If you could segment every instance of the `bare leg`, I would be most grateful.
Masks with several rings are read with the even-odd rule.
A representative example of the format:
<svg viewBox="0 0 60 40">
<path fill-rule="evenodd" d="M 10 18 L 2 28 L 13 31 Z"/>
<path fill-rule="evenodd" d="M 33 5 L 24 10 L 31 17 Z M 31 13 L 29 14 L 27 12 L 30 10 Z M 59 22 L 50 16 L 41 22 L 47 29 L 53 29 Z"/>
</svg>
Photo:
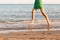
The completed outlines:
<svg viewBox="0 0 60 40">
<path fill-rule="evenodd" d="M 45 18 L 48 24 L 48 31 L 49 29 L 50 22 L 48 18 L 48 17 L 43 8 L 40 9 L 40 10 L 42 14 Z"/>
<path fill-rule="evenodd" d="M 32 25 L 34 23 L 34 19 L 35 11 L 37 10 L 33 9 L 32 12 L 32 17 L 31 21 Z"/>
</svg>

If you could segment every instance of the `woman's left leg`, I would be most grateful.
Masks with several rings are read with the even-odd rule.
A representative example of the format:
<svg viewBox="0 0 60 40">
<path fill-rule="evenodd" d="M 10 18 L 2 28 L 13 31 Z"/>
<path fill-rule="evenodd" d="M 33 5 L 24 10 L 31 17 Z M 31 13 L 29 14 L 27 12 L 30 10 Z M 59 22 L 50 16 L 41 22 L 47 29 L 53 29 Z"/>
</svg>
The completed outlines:
<svg viewBox="0 0 60 40">
<path fill-rule="evenodd" d="M 32 17 L 31 22 L 33 25 L 34 20 L 35 12 L 37 10 L 33 9 L 32 12 Z"/>
</svg>

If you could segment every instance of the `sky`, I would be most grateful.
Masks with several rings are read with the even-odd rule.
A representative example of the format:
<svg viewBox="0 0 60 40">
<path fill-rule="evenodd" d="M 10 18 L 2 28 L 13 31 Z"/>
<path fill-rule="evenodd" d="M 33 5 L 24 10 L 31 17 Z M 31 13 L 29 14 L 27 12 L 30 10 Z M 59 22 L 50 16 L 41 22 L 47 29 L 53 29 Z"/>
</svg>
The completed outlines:
<svg viewBox="0 0 60 40">
<path fill-rule="evenodd" d="M 35 0 L 0 0 L 0 4 L 33 4 Z M 44 4 L 60 4 L 60 0 L 42 0 Z"/>
</svg>

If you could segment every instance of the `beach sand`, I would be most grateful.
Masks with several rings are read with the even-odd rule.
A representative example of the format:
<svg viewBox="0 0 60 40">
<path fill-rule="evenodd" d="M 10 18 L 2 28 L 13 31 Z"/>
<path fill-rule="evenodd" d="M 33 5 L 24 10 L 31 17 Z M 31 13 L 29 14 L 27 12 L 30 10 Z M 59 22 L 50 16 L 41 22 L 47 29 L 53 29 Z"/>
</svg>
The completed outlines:
<svg viewBox="0 0 60 40">
<path fill-rule="evenodd" d="M 60 20 L 51 20 L 50 29 L 48 32 L 48 27 L 46 21 L 44 20 L 37 20 L 37 22 L 36 20 L 34 24 L 30 24 L 30 22 L 28 21 L 15 22 L 1 23 L 0 24 L 0 40 L 60 40 L 60 27 L 59 23 L 60 25 Z"/>
<path fill-rule="evenodd" d="M 60 31 L 48 31 L 50 32 L 46 31 L 31 31 L 27 32 L 13 32 L 6 34 L 0 34 L 0 40 L 60 40 Z"/>
</svg>

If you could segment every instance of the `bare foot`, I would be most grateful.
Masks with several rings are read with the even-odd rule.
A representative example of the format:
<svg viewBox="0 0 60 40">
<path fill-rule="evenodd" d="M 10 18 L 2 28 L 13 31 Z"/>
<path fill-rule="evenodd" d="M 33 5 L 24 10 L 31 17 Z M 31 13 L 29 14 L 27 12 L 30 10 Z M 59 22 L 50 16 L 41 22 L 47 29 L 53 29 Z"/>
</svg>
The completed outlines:
<svg viewBox="0 0 60 40">
<path fill-rule="evenodd" d="M 34 21 L 31 21 L 31 24 L 34 24 Z"/>
<path fill-rule="evenodd" d="M 50 20 L 48 23 L 48 32 L 50 28 Z"/>
<path fill-rule="evenodd" d="M 48 26 L 50 26 L 50 21 L 48 21 Z"/>
</svg>

